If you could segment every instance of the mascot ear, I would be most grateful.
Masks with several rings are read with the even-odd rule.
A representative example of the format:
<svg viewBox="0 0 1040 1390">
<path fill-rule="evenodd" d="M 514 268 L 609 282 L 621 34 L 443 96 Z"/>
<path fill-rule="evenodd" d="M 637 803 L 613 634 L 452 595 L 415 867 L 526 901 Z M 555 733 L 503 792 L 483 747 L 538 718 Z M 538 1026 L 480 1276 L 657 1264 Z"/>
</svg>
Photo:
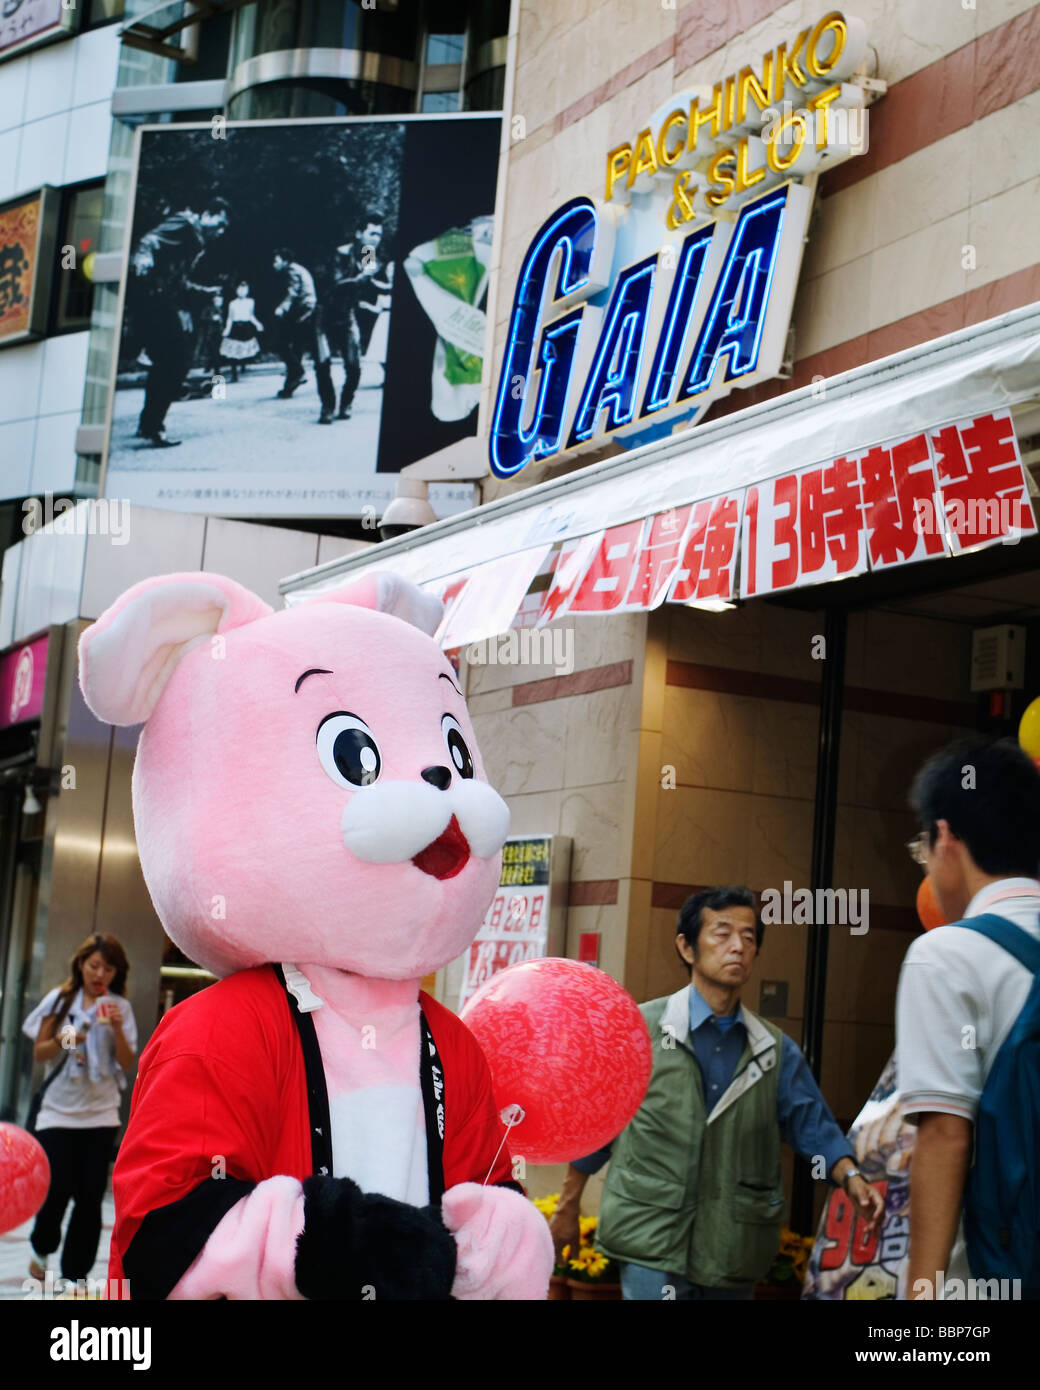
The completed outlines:
<svg viewBox="0 0 1040 1390">
<path fill-rule="evenodd" d="M 180 659 L 193 647 L 216 633 L 253 622 L 275 611 L 249 590 L 222 575 L 204 572 L 191 572 L 152 577 L 134 586 L 121 595 L 79 639 L 79 679 L 85 702 L 97 718 L 120 727 L 146 722 Z"/>
<path fill-rule="evenodd" d="M 306 602 L 338 602 L 386 613 L 414 626 L 432 637 L 440 624 L 444 612 L 442 602 L 434 596 L 424 592 L 410 582 L 391 572 L 380 571 L 371 574 L 353 584 L 319 593 Z"/>
</svg>

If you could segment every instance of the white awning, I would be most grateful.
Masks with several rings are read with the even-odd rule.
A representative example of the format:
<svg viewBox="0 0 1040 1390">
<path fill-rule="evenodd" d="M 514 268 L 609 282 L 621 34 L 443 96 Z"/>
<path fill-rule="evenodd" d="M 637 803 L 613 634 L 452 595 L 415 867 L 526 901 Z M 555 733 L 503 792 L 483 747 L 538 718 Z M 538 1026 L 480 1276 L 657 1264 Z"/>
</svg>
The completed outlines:
<svg viewBox="0 0 1040 1390">
<path fill-rule="evenodd" d="M 798 469 L 964 418 L 1040 400 L 1040 303 L 1025 307 L 596 464 L 284 579 L 279 587 L 288 605 L 376 570 L 391 570 L 419 584 L 428 584 L 501 557 L 590 533 L 774 478 Z"/>
</svg>

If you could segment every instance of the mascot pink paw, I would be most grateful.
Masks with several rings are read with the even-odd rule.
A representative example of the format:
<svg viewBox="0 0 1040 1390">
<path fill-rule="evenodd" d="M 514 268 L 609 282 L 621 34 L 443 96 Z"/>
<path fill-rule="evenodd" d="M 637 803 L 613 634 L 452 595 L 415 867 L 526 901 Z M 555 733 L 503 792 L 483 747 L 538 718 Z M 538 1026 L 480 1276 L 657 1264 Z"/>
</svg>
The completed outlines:
<svg viewBox="0 0 1040 1390">
<path fill-rule="evenodd" d="M 457 1250 L 457 1267 L 451 1296 L 459 1300 L 545 1300 L 554 1261 L 553 1241 L 545 1218 L 522 1194 L 508 1188 L 465 1183 L 452 1187 L 442 1198 L 442 1215 L 446 1228 L 454 1234 Z"/>
</svg>

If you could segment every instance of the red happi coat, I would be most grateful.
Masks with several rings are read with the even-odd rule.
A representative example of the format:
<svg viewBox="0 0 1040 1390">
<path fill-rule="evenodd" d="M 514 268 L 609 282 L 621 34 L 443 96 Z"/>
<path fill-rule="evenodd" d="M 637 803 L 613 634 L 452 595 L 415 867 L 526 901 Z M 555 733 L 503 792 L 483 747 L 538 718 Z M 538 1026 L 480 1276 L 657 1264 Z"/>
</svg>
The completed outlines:
<svg viewBox="0 0 1040 1390">
<path fill-rule="evenodd" d="M 228 1177 L 256 1184 L 280 1174 L 303 1180 L 312 1175 L 312 1148 L 303 1050 L 287 996 L 271 966 L 236 973 L 167 1012 L 142 1054 L 127 1129 L 114 1167 L 113 1182 L 116 1216 L 108 1266 L 111 1291 L 124 1291 L 123 1258 L 147 1214 L 181 1200 L 212 1179 L 221 1166 Z M 472 1034 L 450 1010 L 422 992 L 420 1002 L 442 1063 L 445 1080 L 445 1128 L 443 1158 L 445 1190 L 464 1182 L 510 1184 L 511 1159 L 495 1104 L 487 1061 Z M 183 1250 L 170 1254 L 178 1278 L 186 1257 Z"/>
</svg>

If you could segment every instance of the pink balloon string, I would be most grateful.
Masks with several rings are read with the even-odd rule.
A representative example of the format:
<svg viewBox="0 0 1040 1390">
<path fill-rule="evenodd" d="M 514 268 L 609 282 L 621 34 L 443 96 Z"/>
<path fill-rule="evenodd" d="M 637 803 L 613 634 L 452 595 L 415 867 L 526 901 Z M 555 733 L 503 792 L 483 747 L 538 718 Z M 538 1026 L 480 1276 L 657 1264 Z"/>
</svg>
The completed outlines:
<svg viewBox="0 0 1040 1390">
<path fill-rule="evenodd" d="M 482 1185 L 487 1185 L 509 1133 L 510 1128 L 520 1123 L 526 1114 L 523 1108 L 515 1104 L 505 1106 L 499 1115 L 504 1124 L 505 1131 Z"/>
</svg>

